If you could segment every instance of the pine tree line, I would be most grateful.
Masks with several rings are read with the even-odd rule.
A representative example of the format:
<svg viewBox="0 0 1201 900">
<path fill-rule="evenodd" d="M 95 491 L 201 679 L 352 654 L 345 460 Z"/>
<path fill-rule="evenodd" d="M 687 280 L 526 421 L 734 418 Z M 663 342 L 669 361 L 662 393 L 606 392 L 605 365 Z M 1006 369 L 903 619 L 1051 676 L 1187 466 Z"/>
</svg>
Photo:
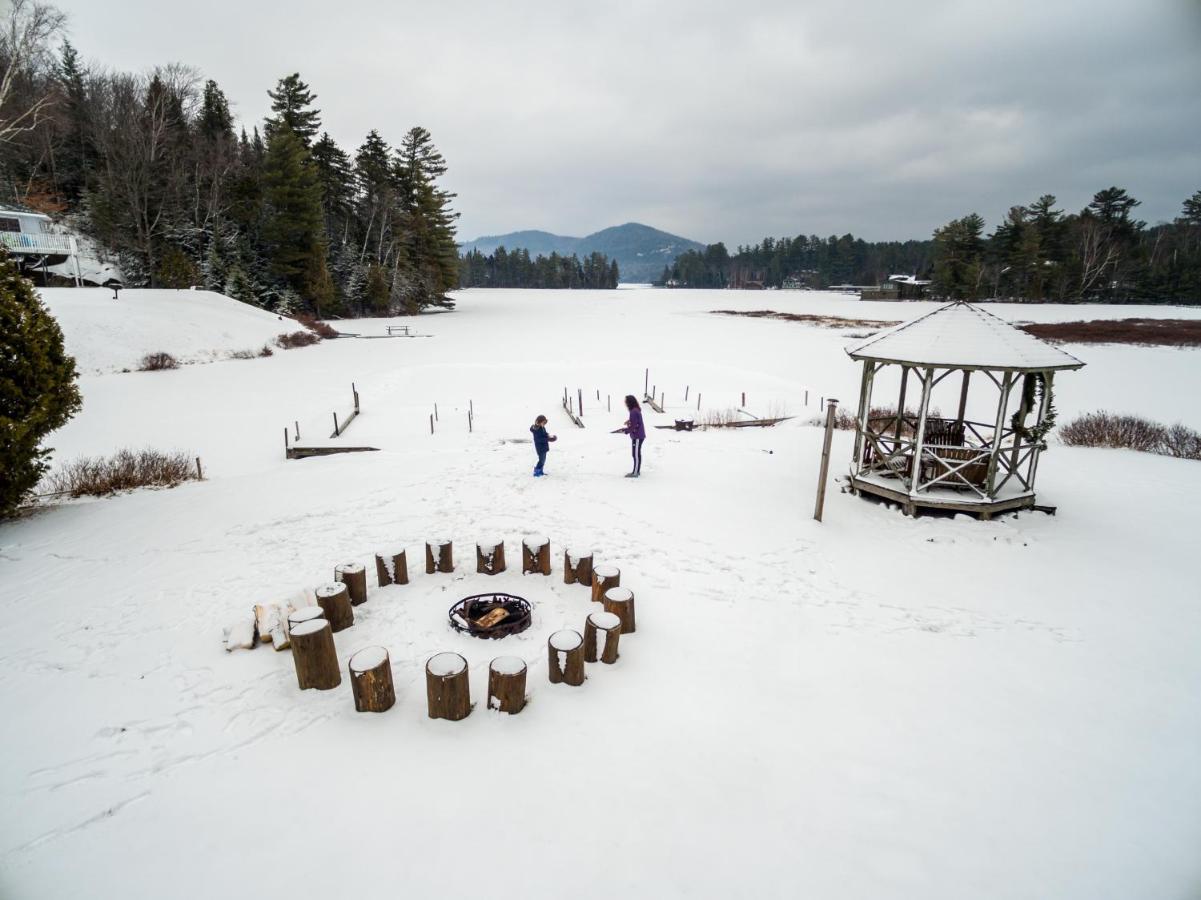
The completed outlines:
<svg viewBox="0 0 1201 900">
<path fill-rule="evenodd" d="M 1140 202 L 1122 188 L 1112 187 L 1097 192 L 1090 203 L 1076 215 L 1056 209 L 1056 197 L 1046 194 L 1028 206 L 1014 206 L 990 236 L 984 236 L 985 220 L 974 212 L 934 231 L 933 291 L 937 296 L 954 299 L 1000 298 L 1026 302 L 1078 302 L 1201 303 L 1201 189 L 1185 200 L 1176 221 L 1149 227 L 1131 215 Z"/>
<path fill-rule="evenodd" d="M 599 252 L 592 252 L 581 261 L 575 254 L 564 256 L 552 251 L 550 257 L 539 255 L 532 260 L 527 249 L 519 249 L 509 253 L 503 246 L 486 256 L 477 249 L 461 257 L 459 263 L 460 286 L 465 287 L 546 288 L 555 289 L 616 289 L 619 278 L 618 262 Z"/>
<path fill-rule="evenodd" d="M 0 109 L 0 130 L 13 110 L 37 107 L 40 111 L 0 145 L 0 200 L 51 214 L 113 254 L 129 285 L 156 287 L 202 286 L 272 310 L 331 316 L 416 312 L 429 305 L 453 306 L 446 294 L 458 281 L 453 195 L 440 186 L 447 167 L 426 129 L 414 126 L 393 148 L 373 129 L 352 156 L 322 131 L 317 98 L 297 73 L 286 76 L 269 92 L 272 113 L 260 128 L 236 130 L 228 99 L 214 80 L 201 81 L 193 70 L 179 65 L 160 66 L 147 76 L 88 68 L 67 40 L 56 52 L 57 29 L 52 29 L 33 53 L 0 42 L 0 68 L 14 68 L 19 75 Z"/>
<path fill-rule="evenodd" d="M 662 274 L 663 283 L 695 288 L 782 287 L 787 280 L 800 286 L 822 288 L 840 284 L 871 285 L 884 283 L 890 274 L 905 273 L 932 280 L 931 294 L 947 299 L 1004 299 L 1022 302 L 1128 302 L 1201 304 L 1201 190 L 1185 200 L 1176 221 L 1149 227 L 1131 216 L 1140 203 L 1123 189 L 1111 187 L 1096 193 L 1090 203 L 1076 215 L 1056 208 L 1056 197 L 1046 194 L 1028 206 L 1013 207 L 991 235 L 985 236 L 985 220 L 973 213 L 937 229 L 931 241 L 869 243 L 848 235 L 823 239 L 816 236 L 772 239 L 729 253 L 722 243 L 680 255 Z"/>
</svg>

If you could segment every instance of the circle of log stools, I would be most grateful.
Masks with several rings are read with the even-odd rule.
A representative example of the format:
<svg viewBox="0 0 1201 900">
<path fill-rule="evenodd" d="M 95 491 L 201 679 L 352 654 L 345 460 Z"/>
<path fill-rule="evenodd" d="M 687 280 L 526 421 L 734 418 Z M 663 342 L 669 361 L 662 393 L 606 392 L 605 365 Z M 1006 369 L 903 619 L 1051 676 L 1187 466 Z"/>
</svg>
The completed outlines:
<svg viewBox="0 0 1201 900">
<path fill-rule="evenodd" d="M 589 550 L 585 551 L 569 548 L 564 553 L 564 584 L 578 584 L 590 586 L 592 581 L 593 561 L 593 551 Z"/>
<path fill-rule="evenodd" d="M 620 571 L 617 566 L 606 564 L 593 566 L 591 585 L 593 602 L 601 602 L 605 592 L 609 589 L 620 585 Z"/>
<path fill-rule="evenodd" d="M 460 655 L 452 652 L 443 652 L 434 655 L 426 663 L 426 677 L 428 712 L 429 717 L 459 720 L 467 716 L 471 709 L 467 661 Z"/>
<path fill-rule="evenodd" d="M 288 616 L 288 628 L 290 633 L 297 626 L 307 621 L 315 619 L 325 619 L 325 610 L 320 605 L 310 605 L 292 611 Z"/>
<path fill-rule="evenodd" d="M 489 667 L 488 692 L 488 707 L 509 714 L 515 714 L 521 712 L 526 702 L 525 696 L 527 673 L 527 666 L 524 660 L 515 656 L 501 656 L 492 660 Z"/>
<path fill-rule="evenodd" d="M 586 618 L 584 637 L 584 658 L 586 662 L 612 664 L 617 661 L 620 636 L 622 632 L 622 622 L 618 616 L 609 612 L 593 612 Z"/>
<path fill-rule="evenodd" d="M 330 690 L 340 685 L 341 677 L 330 623 L 322 618 L 312 618 L 297 625 L 292 629 L 290 637 L 293 657 L 299 688 L 306 689 Z"/>
<path fill-rule="evenodd" d="M 603 610 L 588 614 L 583 634 L 571 629 L 557 630 L 547 639 L 548 677 L 552 684 L 582 685 L 585 679 L 584 662 L 614 664 L 619 657 L 620 635 L 635 632 L 634 592 L 620 586 L 621 571 L 612 564 L 594 565 L 594 551 L 569 548 L 564 551 L 564 583 L 589 587 L 592 601 L 602 603 Z M 340 686 L 341 678 L 333 634 L 354 625 L 353 607 L 367 601 L 366 569 L 361 563 L 347 563 L 335 567 L 335 581 L 315 588 L 316 604 L 291 611 L 286 618 L 299 688 L 327 690 Z M 468 663 L 461 654 L 443 651 L 428 658 L 425 667 L 429 718 L 464 719 L 471 711 Z M 349 659 L 348 668 L 356 710 L 363 712 L 384 712 L 396 702 L 390 657 L 384 646 L 361 649 Z M 498 656 L 490 662 L 488 672 L 488 708 L 509 714 L 520 713 L 526 704 L 527 662 L 518 656 Z M 376 574 L 380 586 L 409 584 L 406 549 L 394 548 L 375 553 Z M 522 539 L 522 574 L 551 575 L 550 540 L 540 535 Z M 503 538 L 476 542 L 477 573 L 492 575 L 506 571 Z M 453 543 L 448 539 L 436 539 L 425 542 L 426 573 L 453 572 Z"/>
<path fill-rule="evenodd" d="M 366 567 L 359 563 L 346 563 L 336 567 L 334 580 L 346 584 L 352 606 L 359 605 L 367 601 Z"/>
<path fill-rule="evenodd" d="M 502 539 L 494 538 L 477 542 L 476 548 L 477 574 L 495 575 L 505 571 L 506 567 L 504 544 Z"/>
<path fill-rule="evenodd" d="M 530 536 L 523 539 L 522 546 L 523 574 L 541 574 L 547 576 L 551 575 L 550 548 L 549 539 L 543 536 Z"/>
<path fill-rule="evenodd" d="M 453 556 L 453 543 L 448 539 L 439 538 L 427 541 L 425 545 L 426 561 L 426 574 L 433 574 L 437 572 L 450 573 L 454 571 Z"/>
<path fill-rule="evenodd" d="M 360 712 L 385 712 L 395 704 L 395 693 L 389 654 L 385 648 L 376 645 L 359 651 L 350 658 L 348 666 L 356 710 Z"/>
<path fill-rule="evenodd" d="M 330 623 L 332 631 L 336 633 L 353 625 L 354 621 L 353 607 L 348 586 L 345 582 L 335 582 L 319 586 L 315 590 L 315 595 L 318 605 L 325 612 L 325 617 Z"/>
<path fill-rule="evenodd" d="M 605 612 L 614 614 L 621 620 L 621 633 L 633 633 L 635 629 L 635 605 L 633 592 L 626 588 L 618 587 L 609 587 L 600 598 Z"/>
<path fill-rule="evenodd" d="M 566 629 L 553 633 L 548 640 L 548 665 L 549 679 L 552 684 L 564 683 L 574 686 L 582 685 L 585 679 L 584 670 L 584 639 L 577 631 Z"/>
<path fill-rule="evenodd" d="M 377 552 L 375 556 L 377 579 L 380 587 L 395 584 L 403 585 L 409 583 L 408 575 L 406 550 L 403 548 Z"/>
</svg>

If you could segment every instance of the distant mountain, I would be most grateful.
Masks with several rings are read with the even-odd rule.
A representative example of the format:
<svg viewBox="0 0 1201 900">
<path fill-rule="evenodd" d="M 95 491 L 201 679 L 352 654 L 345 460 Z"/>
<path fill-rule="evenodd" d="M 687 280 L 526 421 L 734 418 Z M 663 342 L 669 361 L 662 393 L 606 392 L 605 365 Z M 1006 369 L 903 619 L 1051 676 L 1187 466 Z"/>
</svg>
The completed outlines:
<svg viewBox="0 0 1201 900">
<path fill-rule="evenodd" d="M 678 255 L 689 250 L 704 250 L 703 244 L 637 223 L 628 224 L 607 228 L 582 238 L 563 236 L 535 230 L 520 231 L 502 235 L 481 237 L 460 245 L 460 252 L 464 254 L 477 250 L 488 256 L 502 245 L 508 251 L 525 248 L 531 256 L 552 254 L 585 256 L 597 251 L 618 262 L 621 282 L 650 282 L 659 278 L 665 265 L 669 265 Z"/>
</svg>

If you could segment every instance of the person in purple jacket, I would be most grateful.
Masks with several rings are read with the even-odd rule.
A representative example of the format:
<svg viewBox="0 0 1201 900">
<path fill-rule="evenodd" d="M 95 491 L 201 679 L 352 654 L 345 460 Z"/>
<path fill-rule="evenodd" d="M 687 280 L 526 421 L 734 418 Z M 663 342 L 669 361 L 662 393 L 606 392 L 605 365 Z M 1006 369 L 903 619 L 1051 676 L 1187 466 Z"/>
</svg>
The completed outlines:
<svg viewBox="0 0 1201 900">
<path fill-rule="evenodd" d="M 636 478 L 640 476 L 642 457 L 642 447 L 646 434 L 640 406 L 633 395 L 627 395 L 624 400 L 629 412 L 629 417 L 622 431 L 630 436 L 632 450 L 633 470 L 625 476 Z"/>
</svg>

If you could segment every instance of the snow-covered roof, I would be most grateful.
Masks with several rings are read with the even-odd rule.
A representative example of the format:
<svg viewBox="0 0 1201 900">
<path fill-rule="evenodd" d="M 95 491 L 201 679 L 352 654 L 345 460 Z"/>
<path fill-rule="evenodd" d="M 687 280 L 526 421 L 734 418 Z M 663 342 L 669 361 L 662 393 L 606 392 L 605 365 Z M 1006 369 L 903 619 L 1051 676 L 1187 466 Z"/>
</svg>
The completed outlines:
<svg viewBox="0 0 1201 900">
<path fill-rule="evenodd" d="M 912 275 L 900 274 L 894 274 L 889 276 L 889 281 L 893 283 L 920 286 L 928 286 L 932 282 L 929 280 L 921 280 Z"/>
<path fill-rule="evenodd" d="M 910 322 L 877 333 L 847 346 L 846 351 L 853 359 L 868 359 L 914 365 L 961 368 L 1030 371 L 1038 371 L 1081 368 L 1084 362 L 974 305 L 960 301 L 939 308 Z"/>
</svg>

